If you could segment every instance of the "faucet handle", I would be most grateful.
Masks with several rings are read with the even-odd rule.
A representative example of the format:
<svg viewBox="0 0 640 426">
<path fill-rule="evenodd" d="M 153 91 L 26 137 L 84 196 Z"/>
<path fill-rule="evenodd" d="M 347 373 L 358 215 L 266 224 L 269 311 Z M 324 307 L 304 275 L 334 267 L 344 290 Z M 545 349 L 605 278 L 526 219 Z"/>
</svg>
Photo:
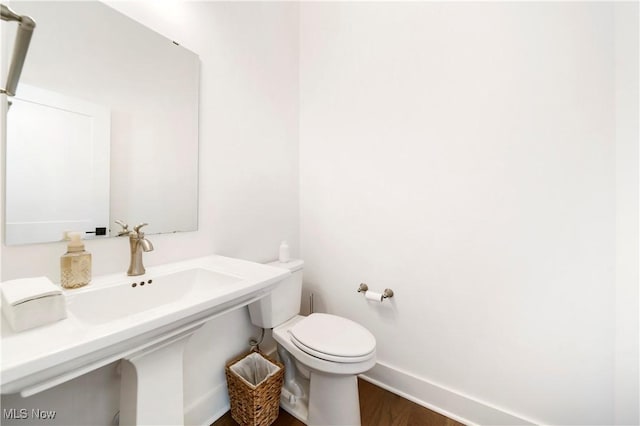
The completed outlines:
<svg viewBox="0 0 640 426">
<path fill-rule="evenodd" d="M 121 226 L 122 228 L 122 229 L 118 234 L 118 236 L 122 236 L 127 235 L 130 233 L 129 228 L 128 230 L 129 225 L 125 223 L 121 220 L 115 220 L 115 223 Z"/>
<path fill-rule="evenodd" d="M 148 225 L 148 223 L 143 223 L 134 227 L 134 232 L 135 232 L 140 236 L 142 237 L 145 234 L 142 232 L 140 232 L 140 228 L 141 228 Z"/>
</svg>

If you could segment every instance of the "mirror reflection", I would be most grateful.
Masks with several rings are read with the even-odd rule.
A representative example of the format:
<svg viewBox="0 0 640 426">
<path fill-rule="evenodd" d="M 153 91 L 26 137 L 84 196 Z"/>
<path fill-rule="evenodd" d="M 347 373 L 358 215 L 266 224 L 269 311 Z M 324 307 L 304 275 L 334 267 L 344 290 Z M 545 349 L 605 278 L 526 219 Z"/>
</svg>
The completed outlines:
<svg viewBox="0 0 640 426">
<path fill-rule="evenodd" d="M 87 239 L 116 236 L 119 230 L 114 220 L 121 219 L 132 225 L 148 221 L 147 234 L 197 230 L 198 124 L 199 60 L 195 54 L 99 2 L 15 1 L 9 5 L 15 10 L 32 17 L 37 24 L 18 87 L 7 114 L 5 239 L 7 244 L 36 243 L 61 240 L 65 231 L 82 231 Z M 3 36 L 8 38 L 5 50 L 13 45 L 12 33 L 3 27 Z"/>
</svg>

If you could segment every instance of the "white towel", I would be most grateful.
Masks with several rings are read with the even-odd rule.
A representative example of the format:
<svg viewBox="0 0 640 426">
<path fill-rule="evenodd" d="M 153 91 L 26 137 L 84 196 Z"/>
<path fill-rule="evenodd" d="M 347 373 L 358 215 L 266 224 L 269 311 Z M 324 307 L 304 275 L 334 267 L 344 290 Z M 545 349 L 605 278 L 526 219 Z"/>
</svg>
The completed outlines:
<svg viewBox="0 0 640 426">
<path fill-rule="evenodd" d="M 1 282 L 0 286 L 2 303 L 2 312 L 14 331 L 18 332 L 58 321 L 67 317 L 66 306 L 66 301 L 61 288 L 54 284 L 45 277 L 34 277 Z"/>
<path fill-rule="evenodd" d="M 31 300 L 49 296 L 62 295 L 62 289 L 53 283 L 46 277 L 36 277 L 11 280 L 3 282 L 0 285 L 3 300 L 7 305 L 14 306 L 25 302 Z"/>
</svg>

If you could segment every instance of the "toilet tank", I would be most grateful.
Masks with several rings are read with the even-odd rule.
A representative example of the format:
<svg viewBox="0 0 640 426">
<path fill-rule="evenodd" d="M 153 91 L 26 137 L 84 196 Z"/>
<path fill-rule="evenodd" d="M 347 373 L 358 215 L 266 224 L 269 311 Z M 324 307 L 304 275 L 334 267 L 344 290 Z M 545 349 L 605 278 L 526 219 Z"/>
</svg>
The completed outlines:
<svg viewBox="0 0 640 426">
<path fill-rule="evenodd" d="M 291 275 L 279 282 L 269 294 L 263 298 L 248 305 L 252 324 L 264 328 L 273 328 L 283 323 L 299 314 L 301 302 L 303 260 L 297 260 L 293 259 L 288 262 L 284 263 L 277 261 L 268 263 L 269 266 L 288 269 L 291 271 Z"/>
</svg>

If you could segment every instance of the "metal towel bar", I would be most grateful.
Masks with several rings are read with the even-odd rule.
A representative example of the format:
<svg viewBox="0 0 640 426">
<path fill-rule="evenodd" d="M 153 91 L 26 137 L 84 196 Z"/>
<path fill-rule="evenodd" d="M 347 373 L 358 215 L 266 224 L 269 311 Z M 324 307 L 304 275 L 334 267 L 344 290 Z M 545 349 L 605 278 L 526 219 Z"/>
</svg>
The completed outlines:
<svg viewBox="0 0 640 426">
<path fill-rule="evenodd" d="M 15 96 L 18 83 L 26 57 L 31 38 L 36 25 L 34 20 L 28 16 L 17 14 L 4 4 L 0 4 L 0 18 L 5 21 L 14 21 L 19 23 L 16 36 L 13 53 L 7 77 L 7 83 L 5 88 L 0 88 L 0 92 L 9 96 Z"/>
</svg>

